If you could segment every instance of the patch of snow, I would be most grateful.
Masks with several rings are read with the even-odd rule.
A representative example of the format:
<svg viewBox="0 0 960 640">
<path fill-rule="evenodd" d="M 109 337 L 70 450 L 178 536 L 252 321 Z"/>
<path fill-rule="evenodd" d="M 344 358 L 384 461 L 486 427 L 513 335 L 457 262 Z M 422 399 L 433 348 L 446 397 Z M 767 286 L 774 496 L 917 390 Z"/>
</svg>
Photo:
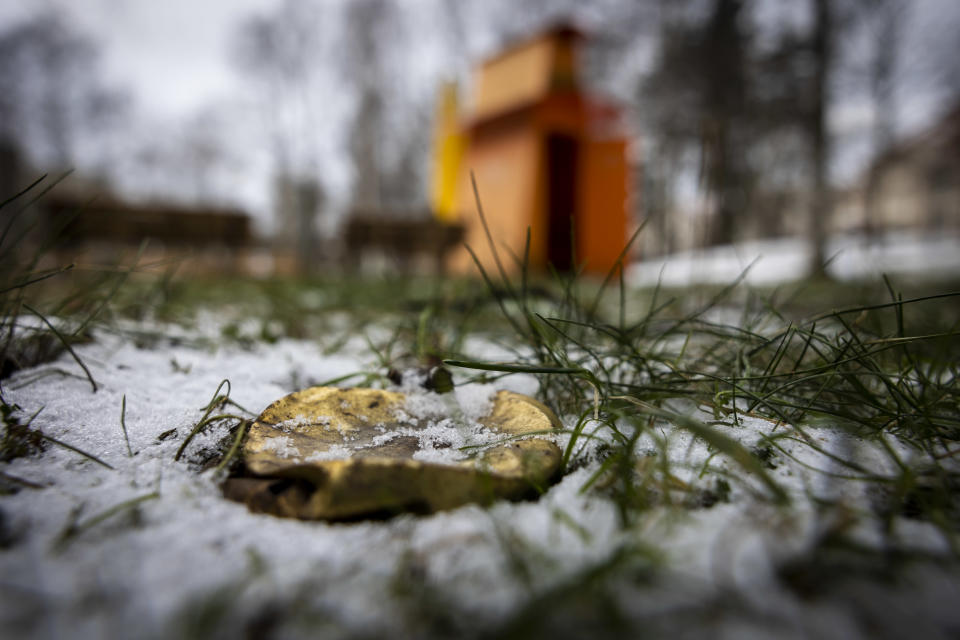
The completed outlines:
<svg viewBox="0 0 960 640">
<path fill-rule="evenodd" d="M 276 436 L 265 440 L 262 446 L 263 450 L 267 451 L 271 451 L 284 458 L 291 458 L 300 456 L 300 452 L 290 437 L 286 436 Z"/>
<path fill-rule="evenodd" d="M 459 386 L 455 390 L 455 396 L 460 409 L 466 418 L 473 421 L 478 421 L 492 413 L 494 397 L 496 389 L 493 385 L 477 384 Z"/>
<path fill-rule="evenodd" d="M 807 275 L 810 254 L 807 242 L 800 238 L 782 238 L 746 242 L 677 253 L 662 257 L 633 263 L 625 272 L 625 279 L 633 287 L 650 287 L 660 283 L 665 286 L 685 286 L 695 284 L 728 284 L 746 272 L 744 282 L 756 285 L 771 285 L 799 280 Z M 854 234 L 836 235 L 828 239 L 826 254 L 828 259 L 827 272 L 833 277 L 842 281 L 877 279 L 882 274 L 934 277 L 955 277 L 960 274 L 960 236 L 952 233 L 928 234 L 916 232 L 893 232 L 873 239 Z"/>
<path fill-rule="evenodd" d="M 340 460 L 349 458 L 353 454 L 353 449 L 345 445 L 338 444 L 334 444 L 323 450 L 316 450 L 303 458 L 307 462 L 316 462 L 332 460 Z"/>
<path fill-rule="evenodd" d="M 286 432 L 292 432 L 302 427 L 315 425 L 328 426 L 331 424 L 331 418 L 328 416 L 314 416 L 310 417 L 302 416 L 298 416 L 270 425 L 274 428 Z"/>
</svg>

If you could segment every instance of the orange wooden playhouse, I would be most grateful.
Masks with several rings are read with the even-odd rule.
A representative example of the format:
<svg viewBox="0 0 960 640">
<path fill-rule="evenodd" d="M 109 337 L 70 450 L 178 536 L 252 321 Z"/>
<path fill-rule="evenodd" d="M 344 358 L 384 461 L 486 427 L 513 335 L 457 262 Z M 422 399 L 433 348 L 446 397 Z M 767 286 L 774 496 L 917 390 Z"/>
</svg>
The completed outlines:
<svg viewBox="0 0 960 640">
<path fill-rule="evenodd" d="M 522 258 L 528 227 L 531 232 L 529 259 L 532 269 L 543 271 L 551 266 L 561 272 L 581 267 L 588 273 L 605 273 L 614 265 L 627 240 L 630 173 L 619 109 L 582 91 L 577 78 L 577 53 L 582 34 L 569 26 L 561 26 L 510 48 L 486 62 L 475 72 L 472 110 L 456 131 L 450 129 L 450 93 L 445 93 L 434 154 L 438 159 L 434 176 L 433 205 L 439 219 L 450 221 L 457 219 L 466 226 L 466 240 L 487 270 L 496 267 L 475 208 L 470 172 L 474 173 L 485 214 L 505 267 L 514 272 L 517 266 L 509 251 Z M 460 272 L 476 269 L 466 249 L 454 253 L 451 266 Z"/>
</svg>

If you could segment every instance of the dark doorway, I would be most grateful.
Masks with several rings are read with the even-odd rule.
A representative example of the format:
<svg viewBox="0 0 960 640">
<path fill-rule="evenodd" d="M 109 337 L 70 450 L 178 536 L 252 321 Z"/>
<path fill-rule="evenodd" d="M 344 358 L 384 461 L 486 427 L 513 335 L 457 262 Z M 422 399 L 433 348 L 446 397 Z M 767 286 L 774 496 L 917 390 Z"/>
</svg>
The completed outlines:
<svg viewBox="0 0 960 640">
<path fill-rule="evenodd" d="M 574 268 L 573 243 L 574 239 L 572 233 L 576 204 L 576 194 L 578 151 L 577 140 L 572 136 L 557 134 L 550 134 L 547 139 L 548 222 L 547 235 L 547 258 L 558 272 L 568 272 Z"/>
</svg>

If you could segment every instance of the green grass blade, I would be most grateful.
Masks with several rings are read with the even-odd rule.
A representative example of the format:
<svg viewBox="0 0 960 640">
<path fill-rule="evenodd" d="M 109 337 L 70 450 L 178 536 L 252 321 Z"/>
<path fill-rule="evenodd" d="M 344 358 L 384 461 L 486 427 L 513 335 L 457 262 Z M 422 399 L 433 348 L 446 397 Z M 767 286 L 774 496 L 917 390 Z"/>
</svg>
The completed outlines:
<svg viewBox="0 0 960 640">
<path fill-rule="evenodd" d="M 48 319 L 28 304 L 23 303 L 23 307 L 35 315 L 44 323 L 82 369 L 91 385 L 94 393 L 99 389 L 91 373 L 85 364 L 76 353 L 72 347 L 62 334 L 50 323 Z"/>
<path fill-rule="evenodd" d="M 512 373 L 549 374 L 581 375 L 587 373 L 584 369 L 576 367 L 557 367 L 521 364 L 499 363 L 493 363 L 474 361 L 448 360 L 442 361 L 445 365 L 457 367 L 489 371 Z"/>
</svg>

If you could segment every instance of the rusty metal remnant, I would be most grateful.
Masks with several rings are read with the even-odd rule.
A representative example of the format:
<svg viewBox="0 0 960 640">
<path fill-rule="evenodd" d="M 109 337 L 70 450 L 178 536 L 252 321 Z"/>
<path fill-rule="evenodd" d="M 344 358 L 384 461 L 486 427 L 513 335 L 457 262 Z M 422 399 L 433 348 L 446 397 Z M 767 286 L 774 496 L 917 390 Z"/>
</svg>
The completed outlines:
<svg viewBox="0 0 960 640">
<path fill-rule="evenodd" d="M 489 444 L 458 453 L 462 460 L 437 462 L 414 459 L 430 435 L 457 428 L 451 420 L 411 416 L 404 393 L 372 389 L 339 389 L 331 387 L 313 387 L 288 395 L 269 406 L 252 425 L 243 448 L 244 475 L 229 478 L 223 486 L 225 497 L 246 503 L 251 510 L 287 517 L 337 520 L 388 515 L 401 512 L 429 513 L 472 503 L 488 503 L 499 498 L 518 499 L 542 489 L 559 470 L 561 450 L 545 436 L 561 426 L 551 410 L 532 398 L 504 390 L 493 396 L 492 410 L 475 425 L 487 435 Z"/>
</svg>

